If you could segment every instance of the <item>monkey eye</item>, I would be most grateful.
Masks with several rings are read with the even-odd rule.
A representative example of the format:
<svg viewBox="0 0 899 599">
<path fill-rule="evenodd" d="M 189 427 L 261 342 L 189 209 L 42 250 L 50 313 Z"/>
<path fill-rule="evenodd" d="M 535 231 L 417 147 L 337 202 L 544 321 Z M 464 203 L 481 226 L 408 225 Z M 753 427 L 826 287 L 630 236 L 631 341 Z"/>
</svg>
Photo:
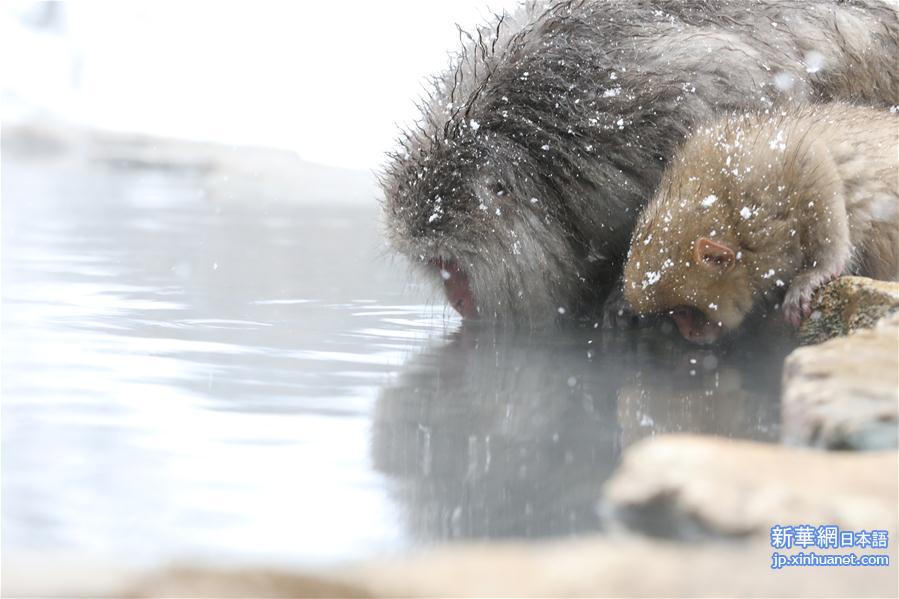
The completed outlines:
<svg viewBox="0 0 899 599">
<path fill-rule="evenodd" d="M 491 193 L 496 196 L 501 197 L 507 195 L 507 190 L 504 184 L 500 181 L 495 180 L 488 183 L 488 188 Z"/>
</svg>

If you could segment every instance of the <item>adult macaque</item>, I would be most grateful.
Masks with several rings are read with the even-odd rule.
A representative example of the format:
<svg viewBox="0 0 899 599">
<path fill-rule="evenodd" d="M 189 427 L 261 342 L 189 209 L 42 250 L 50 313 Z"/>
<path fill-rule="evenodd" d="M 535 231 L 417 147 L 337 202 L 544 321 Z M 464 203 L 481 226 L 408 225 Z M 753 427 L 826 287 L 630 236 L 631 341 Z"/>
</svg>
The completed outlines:
<svg viewBox="0 0 899 599">
<path fill-rule="evenodd" d="M 790 101 L 819 102 L 840 99 L 887 108 L 899 101 L 899 22 L 894 6 L 877 0 L 838 2 L 827 0 L 647 0 L 589 0 L 558 3 L 530 2 L 467 35 L 451 68 L 435 78 L 417 126 L 403 135 L 382 176 L 386 232 L 392 246 L 418 266 L 424 275 L 444 286 L 452 306 L 465 316 L 528 323 L 593 312 L 620 282 L 620 272 L 637 215 L 656 188 L 666 164 L 689 130 L 723 112 L 762 110 Z"/>
</svg>

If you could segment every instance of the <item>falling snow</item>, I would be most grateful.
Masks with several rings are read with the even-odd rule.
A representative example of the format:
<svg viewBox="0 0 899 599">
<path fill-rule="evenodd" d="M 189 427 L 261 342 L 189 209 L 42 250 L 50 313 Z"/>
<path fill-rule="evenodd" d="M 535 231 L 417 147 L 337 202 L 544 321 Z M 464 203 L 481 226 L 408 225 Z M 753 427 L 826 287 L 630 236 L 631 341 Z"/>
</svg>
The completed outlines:
<svg viewBox="0 0 899 599">
<path fill-rule="evenodd" d="M 643 283 L 642 281 L 642 286 L 644 289 L 657 283 L 661 278 L 661 274 L 656 271 L 650 271 L 645 273 Z"/>
<path fill-rule="evenodd" d="M 769 143 L 769 149 L 775 150 L 783 152 L 786 148 L 784 130 L 780 129 L 782 130 L 778 130 L 774 138 Z"/>
<path fill-rule="evenodd" d="M 811 73 L 817 73 L 824 67 L 825 59 L 821 53 L 816 51 L 811 51 L 805 54 L 806 72 Z"/>
<path fill-rule="evenodd" d="M 788 73 L 784 72 L 780 72 L 775 75 L 774 80 L 774 84 L 777 89 L 781 91 L 787 91 L 793 87 L 794 83 L 794 79 L 792 75 Z"/>
</svg>

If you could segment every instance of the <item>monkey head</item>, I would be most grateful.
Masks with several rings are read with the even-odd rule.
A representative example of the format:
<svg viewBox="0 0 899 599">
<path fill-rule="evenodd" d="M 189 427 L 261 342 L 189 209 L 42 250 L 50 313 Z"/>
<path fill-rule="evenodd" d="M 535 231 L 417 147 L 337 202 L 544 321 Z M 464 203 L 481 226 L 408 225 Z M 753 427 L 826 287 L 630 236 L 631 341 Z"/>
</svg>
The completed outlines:
<svg viewBox="0 0 899 599">
<path fill-rule="evenodd" d="M 730 243 L 699 236 L 692 243 L 692 250 L 687 256 L 668 256 L 654 252 L 632 252 L 625 268 L 625 297 L 638 314 L 660 313 L 670 315 L 685 339 L 697 343 L 712 343 L 740 326 L 752 306 L 752 292 L 745 269 L 738 264 L 738 253 Z"/>
<path fill-rule="evenodd" d="M 712 343 L 739 327 L 752 308 L 754 293 L 740 247 L 736 238 L 721 221 L 708 214 L 697 214 L 683 211 L 683 223 L 667 210 L 658 210 L 658 205 L 652 205 L 644 214 L 634 234 L 624 273 L 624 290 L 626 298 L 637 314 L 666 314 L 671 316 L 684 338 L 695 343 Z"/>
<path fill-rule="evenodd" d="M 517 320 L 538 320 L 558 317 L 558 307 L 566 308 L 565 299 L 579 282 L 563 278 L 571 253 L 570 234 L 557 215 L 558 202 L 551 202 L 552 190 L 533 173 L 546 169 L 534 163 L 526 149 L 491 131 L 490 121 L 484 119 L 479 130 L 465 123 L 458 127 L 453 138 L 439 143 L 421 139 L 408 150 L 415 160 L 394 162 L 384 178 L 389 241 L 393 247 L 405 255 L 444 290 L 449 304 L 465 318 L 493 318 L 499 315 L 514 315 Z"/>
</svg>

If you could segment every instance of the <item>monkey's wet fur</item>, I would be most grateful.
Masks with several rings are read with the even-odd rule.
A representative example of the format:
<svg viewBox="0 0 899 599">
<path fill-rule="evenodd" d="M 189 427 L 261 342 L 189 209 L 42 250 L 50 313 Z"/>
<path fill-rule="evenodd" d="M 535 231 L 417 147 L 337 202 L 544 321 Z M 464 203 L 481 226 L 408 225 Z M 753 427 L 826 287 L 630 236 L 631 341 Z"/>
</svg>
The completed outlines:
<svg viewBox="0 0 899 599">
<path fill-rule="evenodd" d="M 895 10 L 876 0 L 835 1 L 817 0 L 605 0 L 554 3 L 532 2 L 469 33 L 460 32 L 461 48 L 447 71 L 433 78 L 417 124 L 402 134 L 381 175 L 385 229 L 392 248 L 409 258 L 421 273 L 444 287 L 449 303 L 465 317 L 532 325 L 560 318 L 596 316 L 610 291 L 619 290 L 621 269 L 637 216 L 658 185 L 665 167 L 690 130 L 720 114 L 763 110 L 786 103 L 843 100 L 880 107 L 896 104 L 899 97 L 899 21 Z"/>
<path fill-rule="evenodd" d="M 748 315 L 777 302 L 788 322 L 796 328 L 810 313 L 813 292 L 824 283 L 845 273 L 899 281 L 899 116 L 886 110 L 835 103 L 789 107 L 724 117 L 700 128 L 688 138 L 667 169 L 656 194 L 640 218 L 633 237 L 624 276 L 625 297 L 639 314 L 670 313 L 685 339 L 707 344 L 739 329 Z"/>
</svg>

